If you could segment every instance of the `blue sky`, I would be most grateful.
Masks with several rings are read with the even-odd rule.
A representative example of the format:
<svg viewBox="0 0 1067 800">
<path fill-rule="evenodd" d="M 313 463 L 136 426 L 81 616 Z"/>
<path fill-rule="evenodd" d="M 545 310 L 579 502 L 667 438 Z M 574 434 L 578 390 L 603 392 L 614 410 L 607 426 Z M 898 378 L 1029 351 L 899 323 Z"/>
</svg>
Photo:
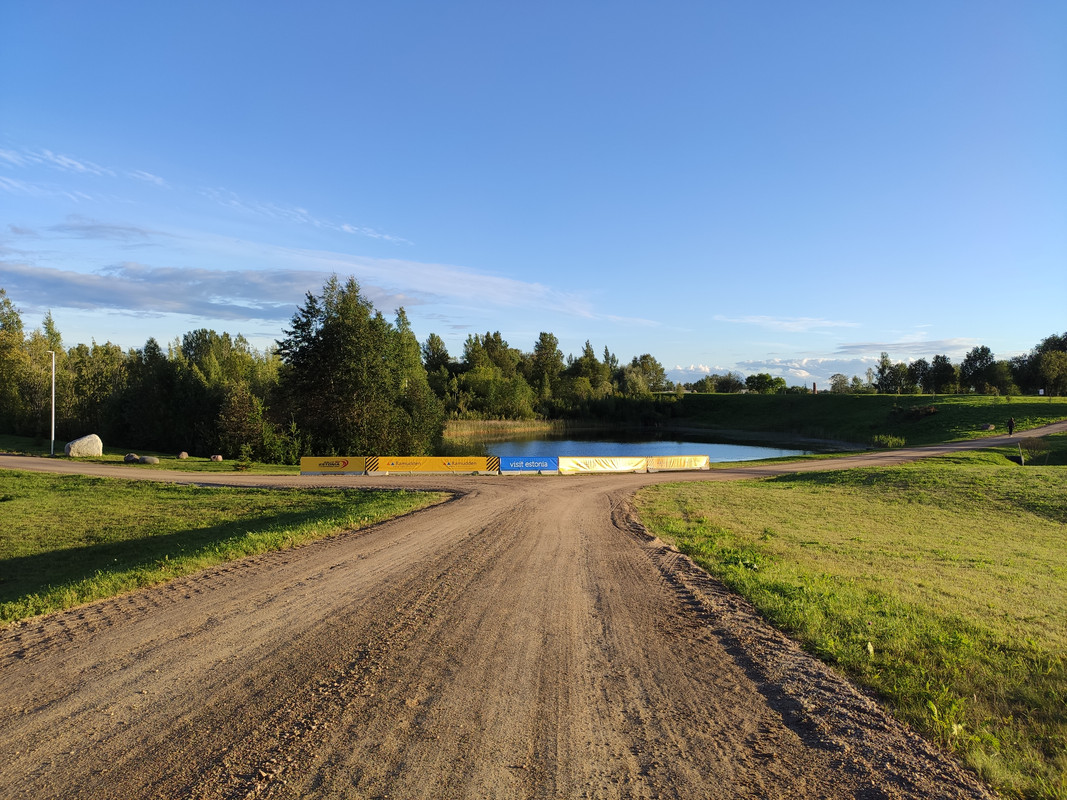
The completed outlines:
<svg viewBox="0 0 1067 800">
<path fill-rule="evenodd" d="M 329 274 L 352 275 L 387 317 L 403 304 L 421 342 L 433 331 L 459 356 L 467 334 L 499 330 L 511 345 L 529 351 L 541 330 L 556 333 L 565 354 L 607 347 L 624 361 L 649 351 L 678 379 L 713 371 L 770 372 L 796 384 L 861 373 L 885 350 L 898 362 L 947 352 L 956 362 L 979 343 L 1006 359 L 1067 328 L 1067 2 L 911 2 L 390 2 L 72 2 L 11 0 L 0 5 L 0 278 L 29 330 L 50 310 L 68 346 L 96 339 L 139 348 L 151 336 L 164 344 L 200 326 L 246 335 L 260 349 L 273 344 L 308 291 L 318 291 Z"/>
</svg>

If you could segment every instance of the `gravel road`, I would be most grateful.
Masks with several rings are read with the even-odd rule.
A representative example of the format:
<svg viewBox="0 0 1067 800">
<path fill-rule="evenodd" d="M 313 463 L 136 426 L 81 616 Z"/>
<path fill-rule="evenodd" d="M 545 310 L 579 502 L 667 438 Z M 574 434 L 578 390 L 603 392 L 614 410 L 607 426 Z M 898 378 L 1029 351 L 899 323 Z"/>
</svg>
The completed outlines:
<svg viewBox="0 0 1067 800">
<path fill-rule="evenodd" d="M 194 483 L 440 488 L 455 496 L 444 504 L 358 532 L 216 568 L 155 588 L 17 624 L 0 631 L 0 798 L 989 798 L 969 772 L 899 724 L 827 667 L 805 654 L 679 553 L 647 535 L 631 514 L 627 500 L 638 487 L 667 480 L 715 480 L 902 461 L 952 449 L 986 446 L 998 440 L 858 456 L 834 461 L 740 468 L 709 473 L 566 477 L 277 478 L 162 472 L 30 458 L 0 457 L 0 468 L 67 471 Z"/>
</svg>

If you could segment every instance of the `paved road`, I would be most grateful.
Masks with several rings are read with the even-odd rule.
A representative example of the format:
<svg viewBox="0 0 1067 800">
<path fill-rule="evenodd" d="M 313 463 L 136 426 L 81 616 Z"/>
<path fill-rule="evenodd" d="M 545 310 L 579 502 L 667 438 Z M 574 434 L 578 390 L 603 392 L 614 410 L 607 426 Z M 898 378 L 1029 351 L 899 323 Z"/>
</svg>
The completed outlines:
<svg viewBox="0 0 1067 800">
<path fill-rule="evenodd" d="M 525 798 L 988 797 L 970 775 L 889 718 L 863 695 L 785 639 L 678 553 L 645 535 L 629 513 L 628 498 L 637 487 L 666 480 L 718 480 L 903 461 L 953 449 L 989 446 L 997 439 L 790 465 L 756 465 L 708 473 L 569 477 L 276 478 L 135 470 L 136 477 L 153 480 L 265 485 L 402 486 L 449 489 L 455 500 L 368 530 L 220 567 L 158 587 L 0 630 L 0 797 L 9 798 L 304 798 Z M 0 467 L 131 477 L 130 468 L 0 456 Z"/>
</svg>

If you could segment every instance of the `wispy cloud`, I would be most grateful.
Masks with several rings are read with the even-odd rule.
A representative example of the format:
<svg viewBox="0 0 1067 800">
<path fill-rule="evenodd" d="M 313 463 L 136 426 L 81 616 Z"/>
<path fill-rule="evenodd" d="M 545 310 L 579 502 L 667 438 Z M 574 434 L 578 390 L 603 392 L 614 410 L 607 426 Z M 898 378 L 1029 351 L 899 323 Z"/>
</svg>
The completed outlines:
<svg viewBox="0 0 1067 800">
<path fill-rule="evenodd" d="M 0 164 L 13 168 L 28 169 L 43 167 L 60 172 L 83 176 L 114 178 L 120 177 L 120 171 L 87 160 L 56 153 L 48 149 L 23 148 L 20 150 L 0 149 Z M 69 197 L 73 199 L 92 199 L 87 195 L 62 189 L 46 188 L 38 184 L 29 184 L 18 181 L 20 192 L 42 197 Z M 123 176 L 165 188 L 170 188 L 169 184 L 162 178 L 144 170 L 128 169 L 121 172 Z"/>
<path fill-rule="evenodd" d="M 0 190 L 12 195 L 42 199 L 47 198 L 62 198 L 78 203 L 95 201 L 95 197 L 82 191 L 67 189 L 60 189 L 34 182 L 0 176 Z"/>
<path fill-rule="evenodd" d="M 0 160 L 17 167 L 28 167 L 34 165 L 46 165 L 60 171 L 101 176 L 115 176 L 115 172 L 110 169 L 86 160 L 76 159 L 67 155 L 59 154 L 47 149 L 25 149 L 18 151 L 7 149 L 0 149 Z"/>
<path fill-rule="evenodd" d="M 126 241 L 137 239 L 148 239 L 152 237 L 166 235 L 161 232 L 139 226 L 105 223 L 78 215 L 69 215 L 65 222 L 47 227 L 48 231 L 83 239 L 102 239 Z"/>
<path fill-rule="evenodd" d="M 30 157 L 55 168 L 63 171 L 101 176 L 115 176 L 114 171 L 86 160 L 80 160 L 45 149 L 31 153 Z"/>
<path fill-rule="evenodd" d="M 290 317 L 306 292 L 321 287 L 327 275 L 292 270 L 243 270 L 235 271 L 152 267 L 129 261 L 94 273 L 82 273 L 7 262 L 2 265 L 9 294 L 18 297 L 22 304 L 46 308 L 69 308 L 118 311 L 139 316 L 155 316 L 174 313 L 209 319 L 254 320 L 282 320 Z M 374 287 L 369 287 L 368 296 L 383 295 Z"/>
<path fill-rule="evenodd" d="M 819 318 L 801 317 L 775 317 L 758 315 L 735 317 L 716 315 L 713 319 L 723 322 L 752 325 L 771 330 L 794 333 L 804 333 L 822 329 L 837 328 L 859 327 L 860 323 L 848 321 L 828 320 Z"/>
<path fill-rule="evenodd" d="M 962 355 L 975 346 L 977 340 L 959 338 L 936 340 L 906 340 L 890 342 L 864 342 L 839 344 L 835 352 L 842 355 L 867 355 L 887 352 L 891 358 L 898 359 L 908 356 L 923 357 L 929 358 L 937 354 Z"/>
<path fill-rule="evenodd" d="M 128 176 L 138 180 L 153 184 L 162 188 L 170 188 L 170 185 L 162 178 L 153 174 L 140 170 L 126 172 Z"/>
<path fill-rule="evenodd" d="M 21 167 L 27 165 L 27 158 L 21 153 L 11 150 L 0 148 L 0 162 L 4 162 L 10 165 Z"/>
<path fill-rule="evenodd" d="M 313 214 L 307 209 L 298 206 L 247 200 L 230 190 L 218 188 L 207 188 L 200 191 L 202 195 L 225 207 L 248 214 L 338 232 L 402 244 L 412 244 L 408 240 L 398 236 L 381 232 L 369 227 L 328 220 Z"/>
<path fill-rule="evenodd" d="M 184 267 L 160 267 L 128 261 L 94 272 L 87 273 L 12 262 L 0 262 L 7 290 L 24 304 L 44 308 L 63 307 L 120 311 L 140 316 L 176 313 L 206 318 L 267 321 L 288 320 L 308 291 L 318 291 L 330 275 L 355 275 L 365 296 L 385 314 L 399 307 L 440 306 L 480 311 L 536 308 L 542 313 L 554 313 L 583 319 L 612 321 L 620 318 L 597 313 L 584 298 L 538 284 L 474 272 L 460 267 L 389 259 L 374 259 L 311 251 L 263 248 L 264 257 L 278 267 L 233 270 Z M 130 226 L 106 225 L 90 220 L 77 219 L 56 227 L 73 235 L 126 240 L 144 238 L 157 232 Z M 444 320 L 452 314 L 430 311 Z"/>
<path fill-rule="evenodd" d="M 468 308 L 531 309 L 583 319 L 647 326 L 659 325 L 656 321 L 639 318 L 626 318 L 600 312 L 582 295 L 559 290 L 543 284 L 488 274 L 460 266 L 395 259 L 382 259 L 354 256 L 327 251 L 287 250 L 290 263 L 314 265 L 328 274 L 352 275 L 421 299 L 425 302 L 443 302 Z"/>
</svg>

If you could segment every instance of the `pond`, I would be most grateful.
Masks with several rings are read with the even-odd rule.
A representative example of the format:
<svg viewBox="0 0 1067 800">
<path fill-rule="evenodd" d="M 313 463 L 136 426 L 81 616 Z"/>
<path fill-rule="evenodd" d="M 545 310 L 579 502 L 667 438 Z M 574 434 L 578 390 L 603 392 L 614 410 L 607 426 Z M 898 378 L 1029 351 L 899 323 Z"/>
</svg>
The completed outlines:
<svg viewBox="0 0 1067 800">
<path fill-rule="evenodd" d="M 571 434 L 564 437 L 519 438 L 493 442 L 486 445 L 486 451 L 494 455 L 519 457 L 548 456 L 640 457 L 655 456 L 708 455 L 712 463 L 754 460 L 811 454 L 816 451 L 769 446 L 703 441 L 690 437 L 655 437 L 645 434 L 639 437 L 584 438 Z"/>
</svg>

